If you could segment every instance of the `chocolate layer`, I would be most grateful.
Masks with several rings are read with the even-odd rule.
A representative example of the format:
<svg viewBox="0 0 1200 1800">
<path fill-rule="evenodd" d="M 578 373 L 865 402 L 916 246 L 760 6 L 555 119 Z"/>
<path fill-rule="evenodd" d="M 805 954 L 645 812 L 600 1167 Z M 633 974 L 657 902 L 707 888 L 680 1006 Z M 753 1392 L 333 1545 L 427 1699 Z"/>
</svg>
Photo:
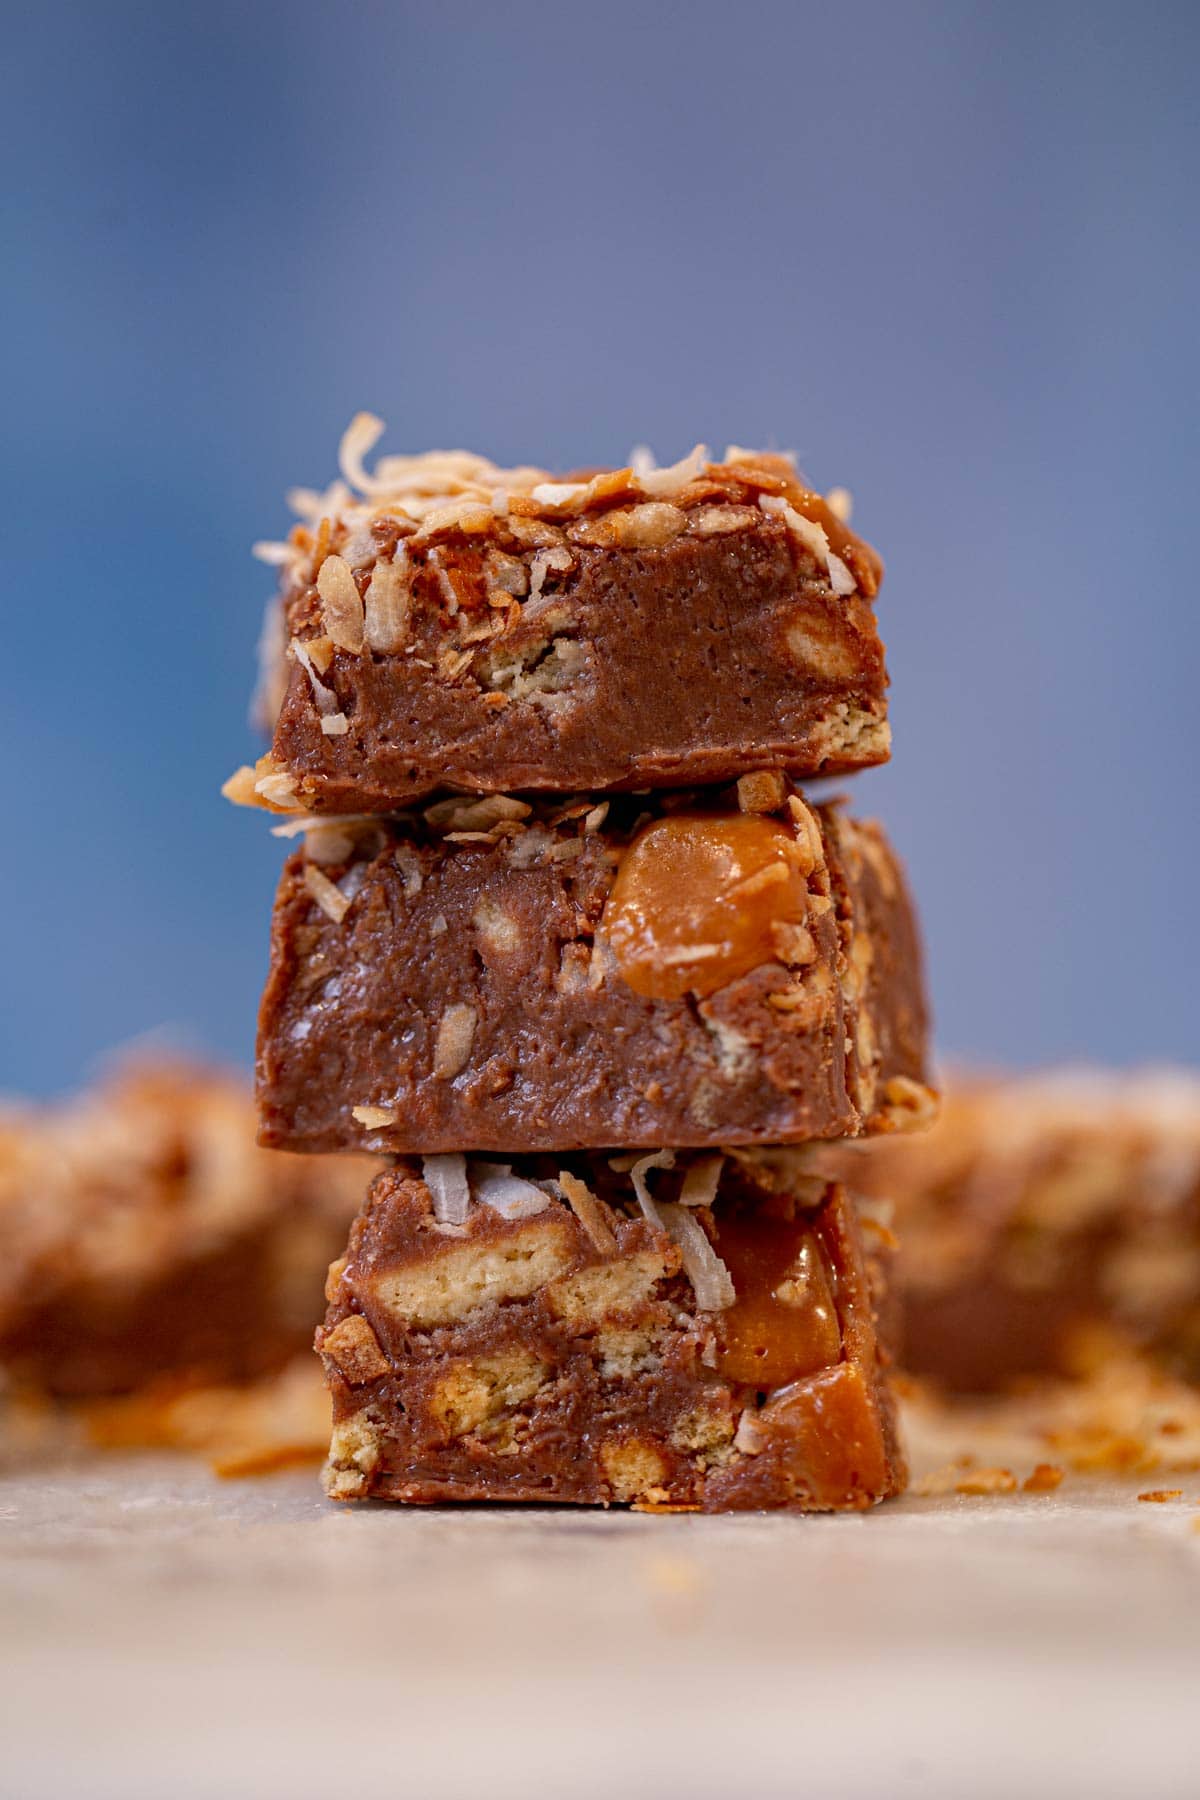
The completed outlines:
<svg viewBox="0 0 1200 1800">
<path fill-rule="evenodd" d="M 332 1391 L 334 1422 L 326 1489 L 336 1499 L 547 1501 L 719 1511 L 747 1508 L 862 1509 L 900 1490 L 905 1480 L 875 1327 L 873 1293 L 880 1271 L 872 1227 L 869 1253 L 852 1204 L 841 1189 L 807 1179 L 785 1151 L 736 1159 L 651 1157 L 630 1169 L 630 1158 L 524 1158 L 502 1169 L 447 1156 L 400 1164 L 375 1180 L 343 1261 L 330 1269 L 329 1312 L 317 1339 Z"/>
<path fill-rule="evenodd" d="M 627 468 L 568 485 L 530 479 L 540 473 L 493 471 L 473 460 L 457 500 L 434 506 L 428 489 L 448 477 L 435 458 L 419 496 L 423 458 L 367 499 L 328 496 L 286 548 L 280 645 L 287 646 L 269 709 L 275 726 L 271 757 L 233 795 L 315 812 L 392 811 L 441 788 L 480 792 L 642 789 L 727 781 L 751 770 L 780 767 L 799 777 L 852 770 L 887 760 L 886 673 L 873 608 L 881 564 L 782 458 L 741 453 L 741 460 L 639 476 Z"/>
<path fill-rule="evenodd" d="M 810 809 L 777 775 L 748 777 L 732 792 L 531 805 L 505 798 L 441 803 L 403 821 L 329 822 L 286 865 L 275 908 L 271 968 L 260 1015 L 258 1089 L 262 1143 L 297 1150 L 439 1151 L 761 1143 L 827 1138 L 893 1128 L 925 1110 L 926 1021 L 919 945 L 903 875 L 878 826 L 852 822 L 835 805 Z"/>
</svg>

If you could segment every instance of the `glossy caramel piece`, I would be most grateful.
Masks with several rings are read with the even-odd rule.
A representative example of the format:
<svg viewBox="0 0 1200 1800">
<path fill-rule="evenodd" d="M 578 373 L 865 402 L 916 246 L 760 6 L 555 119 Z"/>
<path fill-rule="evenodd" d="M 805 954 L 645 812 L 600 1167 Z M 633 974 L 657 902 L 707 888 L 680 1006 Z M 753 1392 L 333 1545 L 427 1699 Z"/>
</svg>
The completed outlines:
<svg viewBox="0 0 1200 1800">
<path fill-rule="evenodd" d="M 792 829 L 779 819 L 749 814 L 708 815 L 693 814 L 660 819 L 638 832 L 623 857 L 599 927 L 611 948 L 623 980 L 636 992 L 655 999 L 677 999 L 689 992 L 706 997 L 755 968 L 779 958 L 785 946 L 780 931 L 805 925 L 808 903 L 803 852 Z"/>
<path fill-rule="evenodd" d="M 718 1329 L 718 1369 L 735 1381 L 781 1387 L 837 1362 L 840 1350 L 840 1329 L 830 1276 L 819 1243 L 804 1212 L 790 1220 L 740 1212 L 717 1222 L 715 1247 L 731 1274 L 737 1298 L 732 1308 L 721 1314 Z"/>
</svg>

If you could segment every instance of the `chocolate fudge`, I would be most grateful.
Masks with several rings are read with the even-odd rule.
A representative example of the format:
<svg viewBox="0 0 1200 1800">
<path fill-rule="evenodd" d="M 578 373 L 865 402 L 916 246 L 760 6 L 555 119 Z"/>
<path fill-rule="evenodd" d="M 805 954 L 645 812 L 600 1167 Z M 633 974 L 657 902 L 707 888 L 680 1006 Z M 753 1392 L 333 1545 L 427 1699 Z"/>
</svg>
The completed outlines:
<svg viewBox="0 0 1200 1800">
<path fill-rule="evenodd" d="M 242 1082 L 186 1063 L 130 1067 L 90 1094 L 46 1109 L 14 1108 L 0 1122 L 0 1365 L 10 1388 L 65 1398 L 88 1398 L 136 1391 L 157 1380 L 241 1382 L 277 1368 L 308 1345 L 321 1312 L 321 1287 L 330 1258 L 339 1252 L 374 1163 L 360 1157 L 331 1162 L 267 1154 L 256 1147 L 252 1101 Z"/>
<path fill-rule="evenodd" d="M 306 520 L 285 544 L 265 549 L 282 563 L 281 615 L 268 633 L 277 653 L 264 685 L 263 711 L 275 731 L 269 757 L 228 784 L 232 799 L 318 813 L 389 812 L 444 788 L 474 793 L 640 789 L 721 783 L 758 769 L 781 768 L 797 776 L 837 773 L 884 762 L 889 751 L 884 658 L 872 605 L 881 577 L 881 562 L 783 457 L 735 450 L 715 464 L 700 450 L 674 468 L 629 467 L 562 482 L 537 469 L 504 470 L 466 454 L 384 459 L 370 475 L 361 464 L 377 423 L 360 419 L 343 442 L 344 484 L 299 498 Z"/>
<path fill-rule="evenodd" d="M 952 1081 L 942 1116 L 927 1137 L 822 1153 L 822 1163 L 874 1196 L 891 1199 L 900 1246 L 896 1281 L 902 1358 L 906 1367 L 954 1391 L 995 1391 L 1032 1376 L 1088 1374 L 1102 1360 L 1129 1348 L 1148 1353 L 1175 1373 L 1200 1381 L 1200 1079 L 1178 1071 L 1137 1075 L 1091 1071 L 1017 1078 Z"/>
<path fill-rule="evenodd" d="M 271 967 L 259 1019 L 258 1092 L 261 1143 L 297 1151 L 366 1150 L 391 1153 L 758 1144 L 880 1132 L 923 1120 L 932 1108 L 926 1081 L 926 1018 L 917 932 L 901 869 L 877 824 L 854 822 L 836 805 L 810 807 L 777 772 L 744 776 L 735 789 L 552 802 L 501 796 L 443 801 L 400 819 L 337 820 L 318 825 L 286 866 L 275 907 Z"/>
<path fill-rule="evenodd" d="M 330 1269 L 328 1314 L 317 1338 L 333 1397 L 334 1424 L 325 1485 L 336 1500 L 628 1503 L 654 1510 L 863 1509 L 900 1490 L 905 1480 L 873 1312 L 881 1280 L 882 1238 L 840 1188 L 806 1174 L 803 1152 L 771 1151 L 717 1155 L 525 1157 L 501 1164 L 451 1154 L 401 1161 L 375 1179 L 344 1257 Z"/>
</svg>

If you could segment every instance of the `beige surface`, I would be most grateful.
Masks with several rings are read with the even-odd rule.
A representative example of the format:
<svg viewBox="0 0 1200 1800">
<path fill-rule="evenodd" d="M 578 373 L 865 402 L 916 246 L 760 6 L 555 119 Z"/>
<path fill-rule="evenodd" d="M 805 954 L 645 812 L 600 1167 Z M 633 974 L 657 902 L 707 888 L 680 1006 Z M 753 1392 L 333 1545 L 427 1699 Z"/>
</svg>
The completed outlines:
<svg viewBox="0 0 1200 1800">
<path fill-rule="evenodd" d="M 276 1797 L 609 1796 L 866 1796 L 1193 1795 L 1199 1791 L 1200 1476 L 1170 1478 L 1186 1498 L 1168 1505 L 1138 1504 L 1139 1482 L 1069 1480 L 1056 1496 L 910 1499 L 861 1519 L 651 1517 L 543 1511 L 334 1510 L 305 1472 L 225 1484 L 182 1457 L 109 1458 L 0 1478 L 0 1615 L 3 1651 L 1 1795 L 16 1797 Z"/>
</svg>

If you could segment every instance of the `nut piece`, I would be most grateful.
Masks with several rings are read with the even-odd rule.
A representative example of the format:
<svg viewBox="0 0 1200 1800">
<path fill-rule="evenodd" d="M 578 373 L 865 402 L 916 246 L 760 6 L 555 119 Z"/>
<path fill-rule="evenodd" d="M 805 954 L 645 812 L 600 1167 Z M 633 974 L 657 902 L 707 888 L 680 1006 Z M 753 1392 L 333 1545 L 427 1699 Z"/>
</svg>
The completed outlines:
<svg viewBox="0 0 1200 1800">
<path fill-rule="evenodd" d="M 450 1079 L 460 1073 L 469 1060 L 477 1022 L 477 1011 L 468 1004 L 459 1003 L 446 1008 L 439 1023 L 434 1049 L 432 1073 L 436 1079 Z"/>
<path fill-rule="evenodd" d="M 391 1367 L 368 1321 L 359 1314 L 350 1314 L 325 1336 L 321 1346 L 322 1354 L 334 1362 L 349 1383 L 358 1384 L 370 1381 L 389 1373 Z"/>
</svg>

